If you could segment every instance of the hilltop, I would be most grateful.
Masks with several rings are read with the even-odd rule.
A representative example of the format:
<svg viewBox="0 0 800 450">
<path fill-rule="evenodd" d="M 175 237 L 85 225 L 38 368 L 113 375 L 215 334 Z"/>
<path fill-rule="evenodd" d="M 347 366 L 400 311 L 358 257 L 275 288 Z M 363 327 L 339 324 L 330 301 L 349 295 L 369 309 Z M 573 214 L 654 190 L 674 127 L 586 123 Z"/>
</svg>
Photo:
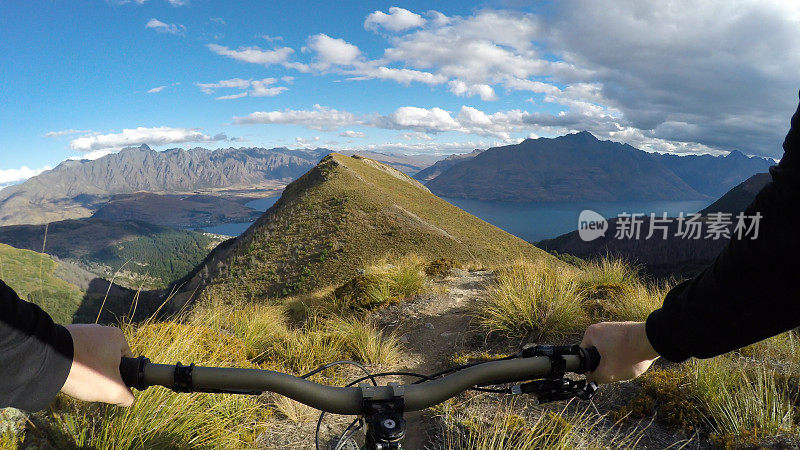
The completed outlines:
<svg viewBox="0 0 800 450">
<path fill-rule="evenodd" d="M 490 263 L 525 257 L 536 259 L 549 256 L 532 245 L 473 216 L 435 196 L 419 182 L 397 170 L 373 160 L 333 153 L 327 156 L 314 168 L 287 187 L 279 201 L 239 238 L 215 250 L 187 286 L 190 292 L 210 281 L 212 291 L 222 293 L 221 297 L 256 299 L 308 291 L 345 282 L 358 275 L 360 267 L 388 254 L 414 253 L 430 259 L 445 258 L 463 262 Z"/>
</svg>

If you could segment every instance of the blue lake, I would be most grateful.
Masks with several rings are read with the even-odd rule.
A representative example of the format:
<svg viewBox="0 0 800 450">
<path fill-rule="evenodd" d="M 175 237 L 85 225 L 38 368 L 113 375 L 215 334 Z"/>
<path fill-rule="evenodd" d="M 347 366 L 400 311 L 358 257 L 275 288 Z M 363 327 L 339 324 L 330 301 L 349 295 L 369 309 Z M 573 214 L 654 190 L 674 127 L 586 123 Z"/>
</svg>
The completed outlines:
<svg viewBox="0 0 800 450">
<path fill-rule="evenodd" d="M 710 204 L 711 200 L 691 201 L 637 201 L 615 202 L 534 202 L 522 203 L 487 201 L 456 198 L 444 198 L 448 202 L 510 233 L 531 242 L 552 238 L 577 229 L 578 217 L 581 211 L 587 209 L 593 210 L 606 218 L 613 218 L 622 213 L 642 213 L 648 215 L 653 212 L 658 216 L 665 212 L 672 217 L 681 212 L 685 214 L 694 213 Z"/>
<path fill-rule="evenodd" d="M 246 222 L 242 223 L 227 223 L 211 227 L 204 227 L 203 230 L 210 233 L 228 236 L 238 236 L 248 229 L 253 222 Z M 279 196 L 256 199 L 246 203 L 245 205 L 258 211 L 264 212 L 276 202 L 281 197 Z"/>
<path fill-rule="evenodd" d="M 694 213 L 709 205 L 711 200 L 691 201 L 640 201 L 618 202 L 536 202 L 522 203 L 487 201 L 454 198 L 443 198 L 449 202 L 470 213 L 508 232 L 531 242 L 552 238 L 577 229 L 578 216 L 583 209 L 590 209 L 597 212 L 607 218 L 613 218 L 622 213 L 642 213 L 647 215 L 654 213 L 659 216 L 665 212 L 672 217 L 677 216 L 681 211 L 685 214 Z M 244 232 L 253 222 L 229 223 L 203 229 L 207 232 L 230 236 L 237 236 Z M 269 197 L 250 201 L 246 205 L 260 211 L 265 211 L 275 203 L 279 197 Z"/>
</svg>

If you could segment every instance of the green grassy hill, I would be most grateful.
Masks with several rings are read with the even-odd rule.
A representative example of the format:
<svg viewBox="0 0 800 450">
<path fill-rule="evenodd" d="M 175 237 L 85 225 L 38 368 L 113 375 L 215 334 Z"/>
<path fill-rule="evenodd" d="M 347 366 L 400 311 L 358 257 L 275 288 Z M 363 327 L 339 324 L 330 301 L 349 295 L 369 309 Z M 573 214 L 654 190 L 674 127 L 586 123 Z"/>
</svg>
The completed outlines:
<svg viewBox="0 0 800 450">
<path fill-rule="evenodd" d="M 394 169 L 370 159 L 331 154 L 306 174 L 288 186 L 280 200 L 245 233 L 231 245 L 219 248 L 188 287 L 193 290 L 198 284 L 211 280 L 210 291 L 226 298 L 254 300 L 305 292 L 346 282 L 358 274 L 359 269 L 383 256 L 414 253 L 428 259 L 447 258 L 464 263 L 493 264 L 522 257 L 536 259 L 550 256 L 530 244 L 477 218 L 433 195 L 421 183 Z"/>
<path fill-rule="evenodd" d="M 84 294 L 80 288 L 57 277 L 56 273 L 59 263 L 55 261 L 48 255 L 15 248 L 4 244 L 0 244 L 0 279 L 16 291 L 21 298 L 36 303 L 48 312 L 57 322 L 69 323 L 81 304 Z"/>
</svg>

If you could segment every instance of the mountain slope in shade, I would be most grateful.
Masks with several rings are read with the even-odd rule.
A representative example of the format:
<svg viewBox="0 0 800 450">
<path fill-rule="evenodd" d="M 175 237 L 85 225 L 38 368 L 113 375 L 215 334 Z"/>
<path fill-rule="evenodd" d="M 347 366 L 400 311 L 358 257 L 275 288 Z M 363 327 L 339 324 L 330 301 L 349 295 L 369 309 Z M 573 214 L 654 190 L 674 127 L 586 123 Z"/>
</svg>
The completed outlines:
<svg viewBox="0 0 800 450">
<path fill-rule="evenodd" d="M 728 239 L 685 239 L 674 236 L 677 231 L 677 222 L 671 221 L 666 240 L 659 230 L 650 239 L 646 239 L 649 228 L 649 218 L 645 218 L 641 228 L 642 232 L 639 239 L 616 239 L 614 235 L 617 219 L 609 219 L 609 233 L 590 242 L 581 241 L 577 230 L 554 238 L 538 242 L 537 246 L 548 251 L 568 254 L 585 259 L 591 259 L 609 256 L 622 258 L 643 267 L 646 273 L 659 277 L 691 277 L 710 264 L 719 253 L 728 244 Z"/>
<path fill-rule="evenodd" d="M 139 192 L 132 194 L 122 194 L 113 196 L 108 202 L 100 206 L 92 217 L 112 221 L 127 221 L 136 220 L 156 224 L 181 228 L 200 228 L 233 222 L 251 222 L 260 217 L 261 212 L 220 196 L 202 195 L 181 196 L 177 195 L 163 195 L 144 192 Z"/>
<path fill-rule="evenodd" d="M 699 212 L 702 214 L 708 214 L 714 212 L 730 213 L 734 215 L 745 210 L 748 205 L 753 201 L 760 190 L 772 181 L 770 173 L 759 173 L 752 176 L 726 193 L 726 194 L 704 209 Z"/>
<path fill-rule="evenodd" d="M 414 178 L 424 183 L 435 178 L 454 165 L 472 158 L 484 151 L 480 149 L 476 149 L 469 153 L 463 154 L 457 154 L 451 155 L 418 172 L 414 176 Z"/>
<path fill-rule="evenodd" d="M 324 158 L 317 166 L 287 187 L 278 202 L 241 236 L 218 247 L 186 286 L 188 293 L 210 282 L 210 293 L 219 293 L 221 297 L 258 300 L 340 284 L 356 276 L 360 267 L 388 254 L 402 255 L 412 252 L 431 259 L 450 258 L 458 261 L 490 263 L 511 260 L 518 257 L 539 258 L 550 256 L 534 246 L 493 226 L 434 196 L 419 182 L 392 168 L 372 160 L 333 153 Z"/>
<path fill-rule="evenodd" d="M 435 195 L 486 200 L 511 201 L 604 201 L 699 199 L 706 198 L 648 154 L 630 146 L 609 141 L 600 141 L 587 131 L 554 138 L 527 139 L 519 144 L 489 149 L 470 159 L 457 164 L 426 184 Z"/>
<path fill-rule="evenodd" d="M 643 266 L 648 273 L 658 276 L 672 276 L 681 277 L 694 275 L 711 263 L 727 244 L 729 240 L 724 238 L 715 240 L 705 236 L 700 239 L 685 239 L 674 236 L 677 232 L 677 222 L 671 222 L 666 241 L 658 230 L 651 239 L 646 239 L 649 228 L 649 218 L 644 218 L 640 239 L 622 240 L 616 239 L 613 235 L 618 219 L 609 220 L 609 232 L 604 236 L 590 242 L 581 241 L 578 231 L 574 231 L 554 238 L 538 242 L 537 246 L 546 250 L 573 255 L 582 258 L 599 258 L 609 255 L 623 258 Z M 758 173 L 732 189 L 705 209 L 699 212 L 704 215 L 719 212 L 732 214 L 732 222 L 738 213 L 744 211 L 763 187 L 772 180 L 769 173 Z"/>
<path fill-rule="evenodd" d="M 748 157 L 738 151 L 734 151 L 725 156 L 699 155 L 682 156 L 666 154 L 651 154 L 653 158 L 657 160 L 672 171 L 694 189 L 704 194 L 716 198 L 721 196 L 740 183 L 757 173 L 763 173 L 768 171 L 769 167 L 775 164 L 772 160 L 760 157 Z"/>
</svg>

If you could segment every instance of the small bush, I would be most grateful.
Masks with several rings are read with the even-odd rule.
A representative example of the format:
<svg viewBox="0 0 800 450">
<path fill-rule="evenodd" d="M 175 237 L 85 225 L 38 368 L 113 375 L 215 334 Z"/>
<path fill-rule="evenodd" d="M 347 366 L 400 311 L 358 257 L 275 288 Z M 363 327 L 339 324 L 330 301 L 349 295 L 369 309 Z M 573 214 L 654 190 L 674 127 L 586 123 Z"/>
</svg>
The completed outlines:
<svg viewBox="0 0 800 450">
<path fill-rule="evenodd" d="M 578 285 L 570 273 L 561 268 L 542 262 L 519 261 L 516 263 L 498 270 L 496 283 L 489 288 L 485 298 L 478 302 L 474 313 L 478 321 L 483 327 L 510 337 L 529 337 L 536 340 L 579 332 L 588 323 L 588 318 L 580 303 Z"/>
</svg>

